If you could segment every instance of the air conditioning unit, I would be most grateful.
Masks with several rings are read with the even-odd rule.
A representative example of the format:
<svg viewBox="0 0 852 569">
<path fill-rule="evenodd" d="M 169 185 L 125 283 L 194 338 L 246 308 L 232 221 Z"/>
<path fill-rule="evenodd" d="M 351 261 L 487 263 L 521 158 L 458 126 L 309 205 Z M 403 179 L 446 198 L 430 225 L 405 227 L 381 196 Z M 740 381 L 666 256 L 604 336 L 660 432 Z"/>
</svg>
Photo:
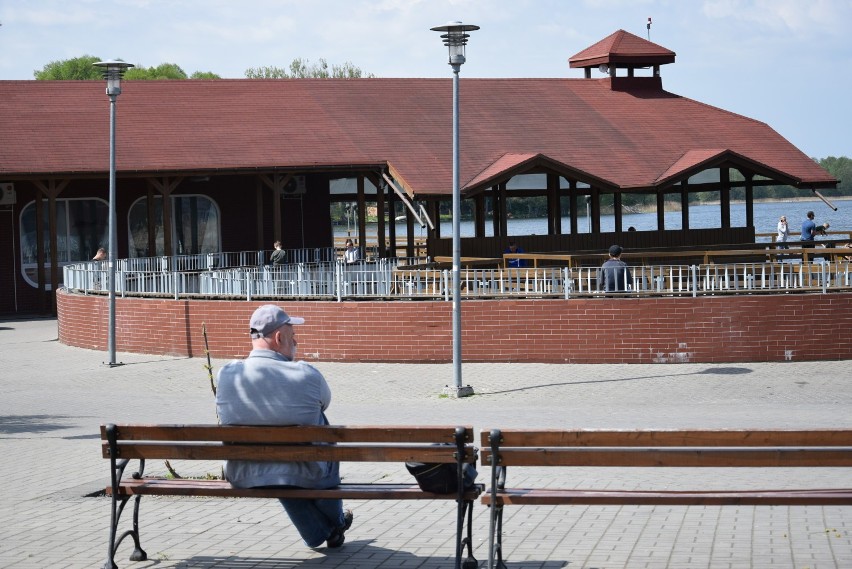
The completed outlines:
<svg viewBox="0 0 852 569">
<path fill-rule="evenodd" d="M 281 193 L 286 196 L 306 195 L 306 180 L 304 175 L 300 175 L 298 176 L 293 176 L 290 180 L 284 187 Z"/>
<path fill-rule="evenodd" d="M 12 205 L 16 203 L 16 195 L 13 183 L 0 183 L 0 205 Z"/>
</svg>

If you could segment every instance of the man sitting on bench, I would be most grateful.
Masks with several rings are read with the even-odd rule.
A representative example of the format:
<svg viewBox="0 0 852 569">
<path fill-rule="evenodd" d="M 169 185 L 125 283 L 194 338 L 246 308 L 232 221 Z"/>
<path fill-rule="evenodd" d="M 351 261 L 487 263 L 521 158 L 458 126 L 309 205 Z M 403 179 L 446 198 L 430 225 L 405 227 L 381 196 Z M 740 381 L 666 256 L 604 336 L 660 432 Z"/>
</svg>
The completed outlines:
<svg viewBox="0 0 852 569">
<path fill-rule="evenodd" d="M 249 325 L 253 349 L 245 360 L 234 360 L 219 370 L 216 400 L 218 414 L 222 425 L 328 425 L 324 412 L 332 400 L 330 388 L 318 369 L 303 361 L 294 361 L 297 343 L 293 326 L 305 323 L 302 318 L 290 317 L 277 305 L 263 305 L 252 314 Z M 332 488 L 340 484 L 339 462 L 300 462 L 226 461 L 224 469 L 227 480 L 235 487 L 279 487 Z M 351 525 L 353 516 L 350 510 L 344 512 L 341 499 L 295 499 L 281 498 L 281 503 L 308 547 L 319 547 L 325 541 L 330 548 L 340 547 L 345 541 L 344 533 Z"/>
</svg>

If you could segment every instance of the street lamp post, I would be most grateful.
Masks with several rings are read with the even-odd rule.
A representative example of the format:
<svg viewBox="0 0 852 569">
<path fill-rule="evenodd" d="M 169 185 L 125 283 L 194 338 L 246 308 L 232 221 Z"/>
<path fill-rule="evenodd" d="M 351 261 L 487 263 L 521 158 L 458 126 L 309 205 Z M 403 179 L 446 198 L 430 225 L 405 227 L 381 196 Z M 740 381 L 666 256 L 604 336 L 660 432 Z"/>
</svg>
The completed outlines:
<svg viewBox="0 0 852 569">
<path fill-rule="evenodd" d="M 474 392 L 471 386 L 462 386 L 461 364 L 462 360 L 461 349 L 460 244 L 460 193 L 459 170 L 459 74 L 461 65 L 465 63 L 465 47 L 469 36 L 468 32 L 478 30 L 480 26 L 463 24 L 457 20 L 444 25 L 431 28 L 432 31 L 443 32 L 441 36 L 449 52 L 449 63 L 453 71 L 453 176 L 452 199 L 452 223 L 453 227 L 452 246 L 453 251 L 452 272 L 452 287 L 453 369 L 454 385 L 452 389 L 456 397 L 472 396 Z"/>
<path fill-rule="evenodd" d="M 115 193 L 116 189 L 115 139 L 116 125 L 116 100 L 121 91 L 121 79 L 125 71 L 133 65 L 120 60 L 111 60 L 94 63 L 95 66 L 100 67 L 107 82 L 106 93 L 110 102 L 110 140 L 109 171 L 108 256 L 109 277 L 108 282 L 108 304 L 109 310 L 108 333 L 108 366 L 113 367 L 121 364 L 116 362 L 115 322 L 116 268 L 116 253 L 117 241 Z"/>
</svg>

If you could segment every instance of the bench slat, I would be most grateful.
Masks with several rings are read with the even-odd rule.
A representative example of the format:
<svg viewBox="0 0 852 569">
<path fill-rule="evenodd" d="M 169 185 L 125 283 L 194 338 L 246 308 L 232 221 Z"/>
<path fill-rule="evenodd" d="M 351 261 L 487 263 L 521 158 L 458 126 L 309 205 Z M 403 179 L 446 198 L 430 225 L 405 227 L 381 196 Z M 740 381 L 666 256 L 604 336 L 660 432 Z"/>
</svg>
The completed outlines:
<svg viewBox="0 0 852 569">
<path fill-rule="evenodd" d="M 435 494 L 423 492 L 416 484 L 392 484 L 388 483 L 362 484 L 342 484 L 336 488 L 326 489 L 282 488 L 234 488 L 225 480 L 165 479 L 144 478 L 123 480 L 119 488 L 119 495 L 159 495 L 225 497 L 272 498 L 304 498 L 313 499 L 330 498 L 371 500 L 376 499 L 401 500 L 456 500 L 457 494 Z M 465 500 L 476 500 L 483 490 L 483 485 L 477 485 L 472 489 L 465 492 Z M 111 487 L 106 488 L 107 495 L 111 495 Z"/>
<path fill-rule="evenodd" d="M 615 449 L 502 448 L 499 451 L 502 466 L 548 466 L 621 467 L 834 467 L 852 466 L 852 453 L 849 449 L 833 448 L 757 448 L 651 449 L 626 447 Z M 481 449 L 483 465 L 490 465 L 492 458 L 491 449 Z"/>
<path fill-rule="evenodd" d="M 441 442 L 454 443 L 454 433 L 457 426 L 343 426 L 339 425 L 323 426 L 232 426 L 210 425 L 132 425 L 116 424 L 117 440 L 219 441 L 230 442 L 283 443 L 310 441 L 315 442 L 343 442 L 432 443 Z M 475 440 L 473 426 L 465 426 L 465 442 L 471 443 Z M 101 425 L 101 439 L 107 440 L 106 425 Z"/>
<path fill-rule="evenodd" d="M 500 447 L 523 446 L 555 447 L 568 446 L 602 446 L 606 447 L 625 446 L 644 446 L 648 447 L 677 446 L 711 446 L 715 447 L 728 446 L 845 446 L 852 447 L 852 429 L 827 430 L 736 430 L 668 431 L 664 430 L 650 431 L 641 431 L 545 430 L 507 429 L 502 431 Z M 481 434 L 481 445 L 483 449 L 490 447 L 490 430 L 483 430 Z"/>
<path fill-rule="evenodd" d="M 456 463 L 455 446 L 369 445 L 296 445 L 185 443 L 125 442 L 118 444 L 118 459 L 174 459 L 199 460 L 301 461 L 411 462 Z M 477 458 L 475 448 L 467 446 L 465 461 L 471 463 L 475 462 Z M 105 442 L 102 446 L 102 454 L 104 458 L 110 458 L 109 445 Z"/>
<path fill-rule="evenodd" d="M 499 504 L 514 505 L 558 505 L 562 504 L 605 505 L 681 505 L 685 506 L 700 505 L 852 505 L 852 489 L 777 490 L 727 491 L 706 491 L 702 492 L 686 491 L 571 490 L 567 489 L 546 489 L 513 488 L 497 492 L 496 500 Z M 481 499 L 482 504 L 490 505 L 492 501 L 490 494 L 484 494 Z"/>
</svg>

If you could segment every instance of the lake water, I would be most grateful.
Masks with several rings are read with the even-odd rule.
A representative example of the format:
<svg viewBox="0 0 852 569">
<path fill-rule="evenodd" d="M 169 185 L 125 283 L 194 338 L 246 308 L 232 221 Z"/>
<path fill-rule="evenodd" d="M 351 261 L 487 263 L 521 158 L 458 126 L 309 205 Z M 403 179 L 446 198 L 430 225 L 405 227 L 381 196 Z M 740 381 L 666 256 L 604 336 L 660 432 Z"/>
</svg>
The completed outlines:
<svg viewBox="0 0 852 569">
<path fill-rule="evenodd" d="M 852 227 L 850 216 L 852 201 L 838 200 L 832 197 L 831 201 L 839 209 L 835 212 L 820 200 L 759 202 L 754 204 L 754 221 L 756 233 L 775 233 L 781 214 L 787 217 L 792 240 L 798 238 L 802 222 L 808 211 L 814 211 L 816 224 L 830 222 L 833 231 Z M 717 228 L 721 226 L 720 206 L 714 205 L 690 205 L 690 228 Z M 509 219 L 508 224 L 508 235 L 520 235 L 547 234 L 547 219 Z M 631 226 L 639 230 L 657 230 L 656 213 L 623 214 L 622 223 L 624 230 Z M 731 208 L 731 225 L 737 227 L 745 226 L 745 203 L 732 203 Z M 681 229 L 681 211 L 672 211 L 665 214 L 665 229 Z M 601 232 L 614 232 L 615 223 L 613 215 L 602 215 L 601 220 Z M 474 225 L 472 221 L 461 221 L 460 226 L 460 236 L 465 237 L 474 237 Z M 583 208 L 578 221 L 578 232 L 589 233 L 589 223 Z M 441 226 L 441 236 L 448 237 L 452 235 L 452 221 L 442 221 Z M 406 223 L 397 223 L 397 237 L 405 236 Z M 570 227 L 570 219 L 563 216 L 562 223 L 563 232 L 567 233 Z M 493 236 L 493 226 L 489 219 L 486 223 L 486 236 Z M 346 228 L 335 227 L 335 235 L 346 236 Z M 425 237 L 427 231 L 416 226 L 415 235 Z M 368 224 L 366 232 L 374 234 L 376 230 L 375 224 Z"/>
</svg>

